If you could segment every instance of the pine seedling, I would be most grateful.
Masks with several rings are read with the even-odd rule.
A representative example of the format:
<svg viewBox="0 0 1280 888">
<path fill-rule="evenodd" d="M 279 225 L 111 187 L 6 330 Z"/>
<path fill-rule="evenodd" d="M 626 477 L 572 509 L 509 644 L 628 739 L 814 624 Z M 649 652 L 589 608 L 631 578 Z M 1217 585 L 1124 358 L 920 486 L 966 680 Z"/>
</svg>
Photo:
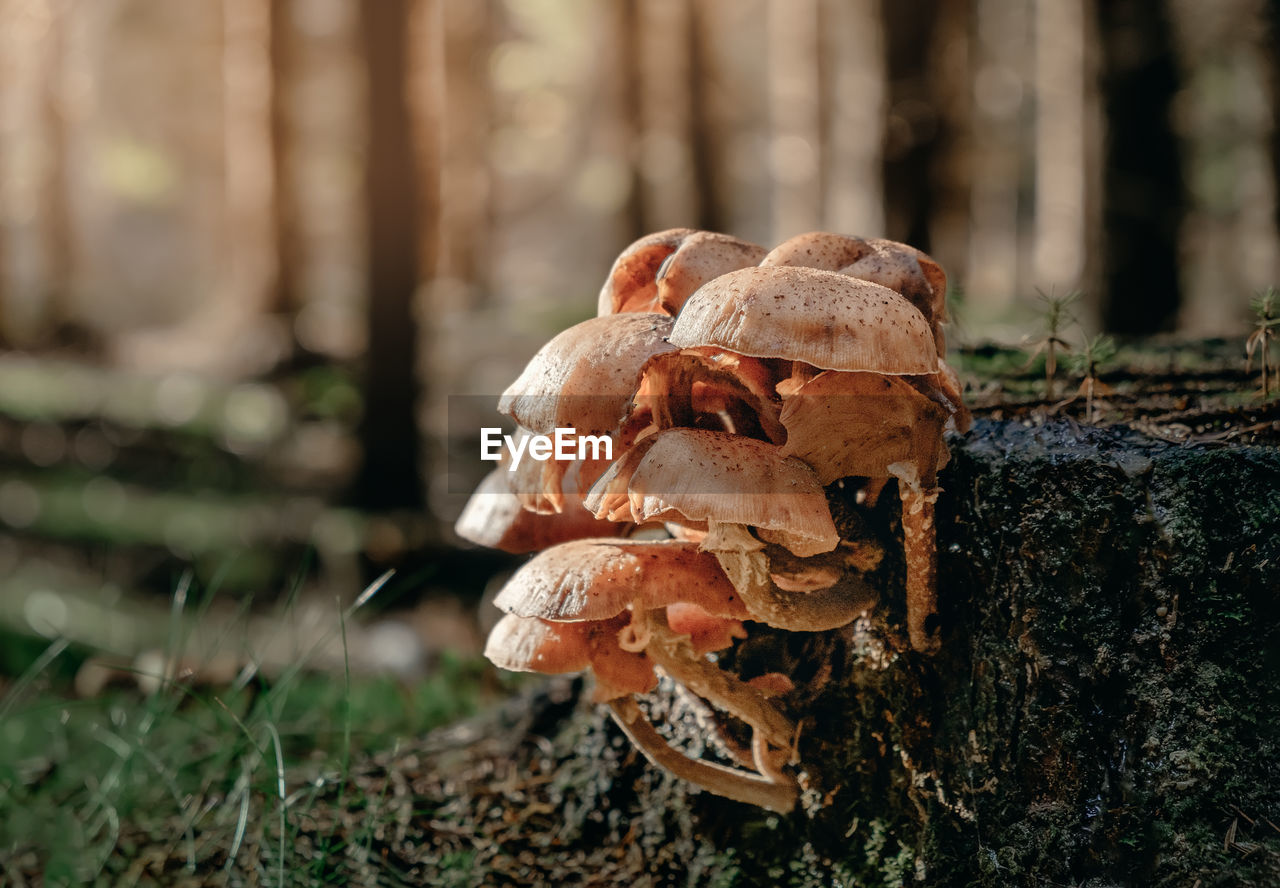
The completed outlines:
<svg viewBox="0 0 1280 888">
<path fill-rule="evenodd" d="M 1082 374 L 1083 378 L 1079 391 L 1085 394 L 1086 402 L 1086 421 L 1091 424 L 1095 421 L 1094 408 L 1094 394 L 1101 394 L 1110 390 L 1099 380 L 1099 368 L 1114 358 L 1118 349 L 1112 337 L 1102 334 L 1086 337 L 1081 350 L 1074 355 L 1072 363 L 1076 372 Z"/>
<path fill-rule="evenodd" d="M 1269 287 L 1251 300 L 1251 306 L 1254 316 L 1254 327 L 1246 341 L 1246 372 L 1251 372 L 1253 357 L 1256 351 L 1259 355 L 1262 380 L 1262 394 L 1264 401 L 1271 396 L 1270 377 L 1272 366 L 1270 355 L 1271 343 L 1280 338 L 1280 292 L 1273 287 Z"/>
<path fill-rule="evenodd" d="M 1044 305 L 1043 313 L 1044 321 L 1042 335 L 1028 343 L 1033 346 L 1026 367 L 1042 352 L 1045 354 L 1045 400 L 1052 400 L 1054 397 L 1058 350 L 1070 351 L 1071 346 L 1063 337 L 1063 331 L 1067 324 L 1075 320 L 1069 309 L 1082 295 L 1080 290 L 1073 290 L 1060 297 L 1054 295 L 1052 290 L 1047 294 L 1037 288 L 1037 292 Z"/>
</svg>

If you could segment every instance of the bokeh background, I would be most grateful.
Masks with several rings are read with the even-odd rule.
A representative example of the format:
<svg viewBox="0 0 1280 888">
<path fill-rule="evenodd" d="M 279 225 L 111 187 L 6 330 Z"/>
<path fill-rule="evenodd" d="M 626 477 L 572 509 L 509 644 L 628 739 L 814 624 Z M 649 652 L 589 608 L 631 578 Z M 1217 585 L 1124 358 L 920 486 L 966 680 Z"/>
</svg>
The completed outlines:
<svg viewBox="0 0 1280 888">
<path fill-rule="evenodd" d="M 955 345 L 1016 341 L 1034 327 L 1044 294 L 1082 290 L 1077 319 L 1090 332 L 1244 337 L 1251 295 L 1277 281 L 1277 4 L 1254 0 L 311 0 L 0 0 L 0 624 L 8 637 L 62 638 L 125 656 L 159 643 L 175 593 L 199 590 L 213 620 L 245 614 L 244 601 L 349 601 L 388 566 L 398 570 L 379 601 L 413 631 L 374 646 L 396 668 L 415 669 L 434 645 L 475 645 L 476 629 L 448 595 L 474 596 L 498 561 L 457 547 L 448 526 L 460 503 L 442 466 L 450 396 L 498 394 L 548 336 L 591 313 L 611 259 L 638 235 L 675 225 L 720 230 L 767 245 L 813 228 L 903 240 L 931 252 L 951 274 Z"/>
</svg>

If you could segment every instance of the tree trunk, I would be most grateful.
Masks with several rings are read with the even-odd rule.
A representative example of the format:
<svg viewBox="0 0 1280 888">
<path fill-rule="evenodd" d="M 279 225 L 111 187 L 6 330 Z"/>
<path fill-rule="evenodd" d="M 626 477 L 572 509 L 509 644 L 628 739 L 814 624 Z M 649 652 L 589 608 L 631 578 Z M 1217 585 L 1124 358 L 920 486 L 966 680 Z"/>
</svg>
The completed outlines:
<svg viewBox="0 0 1280 888">
<path fill-rule="evenodd" d="M 1261 447 L 1187 447 L 1058 420 L 1041 428 L 982 420 L 965 438 L 954 440 L 939 503 L 943 650 L 933 658 L 916 655 L 865 626 L 808 635 L 754 631 L 732 658 L 745 677 L 782 668 L 798 686 L 782 700 L 801 724 L 802 804 L 786 818 L 711 796 L 652 769 L 624 743 L 597 707 L 571 705 L 560 684 L 477 743 L 476 725 L 434 740 L 469 747 L 472 766 L 460 766 L 455 749 L 446 779 L 433 752 L 418 749 L 392 766 L 416 787 L 412 804 L 425 829 L 444 820 L 463 832 L 435 835 L 435 853 L 412 852 L 418 874 L 428 877 L 441 865 L 440 848 L 455 840 L 476 851 L 471 866 L 527 884 L 553 883 L 568 871 L 665 884 L 985 885 L 1274 885 L 1280 877 L 1280 713 L 1280 601 L 1280 450 Z M 712 747 L 707 721 L 683 696 L 660 692 L 649 710 L 687 748 Z M 899 564 L 883 606 L 888 626 L 902 626 Z M 501 825 L 486 813 L 495 805 L 506 812 Z"/>
<path fill-rule="evenodd" d="M 360 432 L 365 457 L 356 493 L 358 504 L 373 510 L 423 507 L 415 413 L 419 393 L 415 384 L 415 314 L 412 308 L 420 273 L 419 192 L 410 117 L 406 101 L 406 74 L 409 69 L 407 32 L 410 24 L 410 0 L 367 0 L 362 4 L 363 54 L 367 66 L 369 114 L 366 178 L 368 218 L 368 316 L 369 344 L 365 374 L 365 408 Z"/>
</svg>

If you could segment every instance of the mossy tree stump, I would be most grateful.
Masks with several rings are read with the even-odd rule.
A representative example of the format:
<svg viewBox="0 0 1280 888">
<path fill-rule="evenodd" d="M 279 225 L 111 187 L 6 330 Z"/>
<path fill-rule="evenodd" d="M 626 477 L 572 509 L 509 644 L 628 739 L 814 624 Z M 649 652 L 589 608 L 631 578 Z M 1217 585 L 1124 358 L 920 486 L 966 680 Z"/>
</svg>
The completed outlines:
<svg viewBox="0 0 1280 888">
<path fill-rule="evenodd" d="M 438 753 L 399 764 L 417 789 L 413 824 L 469 822 L 460 847 L 479 849 L 468 864 L 493 882 L 603 884 L 622 878 L 648 884 L 1213 886 L 1280 885 L 1280 450 L 1271 447 L 1173 445 L 1123 431 L 1079 427 L 1068 420 L 1036 426 L 980 420 L 967 436 L 953 440 L 940 503 L 942 652 L 922 657 L 872 625 L 814 634 L 758 632 L 727 661 L 747 675 L 782 667 L 800 686 L 783 700 L 804 726 L 797 746 L 807 786 L 802 807 L 784 818 L 701 793 L 645 764 L 596 706 L 537 703 L 478 743 L 473 725 L 445 779 Z M 688 700 L 660 692 L 650 709 L 684 747 L 714 746 L 707 720 Z M 886 565 L 886 625 L 901 627 L 901 563 Z M 438 874 L 438 833 L 410 855 L 415 873 Z M 505 811 L 501 827 L 483 825 L 492 804 Z"/>
</svg>

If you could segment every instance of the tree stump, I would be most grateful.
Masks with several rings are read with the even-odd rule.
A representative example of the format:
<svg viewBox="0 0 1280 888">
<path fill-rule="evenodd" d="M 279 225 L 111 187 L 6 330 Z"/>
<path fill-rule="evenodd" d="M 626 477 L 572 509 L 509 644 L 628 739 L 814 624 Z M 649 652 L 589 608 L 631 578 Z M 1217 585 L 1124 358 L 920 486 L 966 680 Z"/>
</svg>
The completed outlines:
<svg viewBox="0 0 1280 888">
<path fill-rule="evenodd" d="M 782 668 L 799 686 L 782 701 L 803 726 L 797 745 L 806 789 L 798 810 L 784 818 L 700 792 L 646 765 L 597 707 L 538 697 L 478 744 L 471 725 L 464 766 L 428 779 L 439 754 L 416 758 L 418 805 L 472 824 L 473 865 L 525 884 L 628 879 L 638 884 L 1218 886 L 1280 885 L 1280 448 L 1174 445 L 1119 429 L 1086 428 L 1064 419 L 1039 425 L 984 420 L 952 444 L 939 504 L 942 652 L 926 658 L 869 622 L 822 634 L 760 632 L 725 660 L 746 675 Z M 660 688 L 650 711 L 678 745 L 712 749 L 721 743 L 695 702 Z M 901 565 L 889 562 L 884 619 L 901 628 Z M 505 826 L 483 827 L 489 803 L 502 806 Z"/>
</svg>

